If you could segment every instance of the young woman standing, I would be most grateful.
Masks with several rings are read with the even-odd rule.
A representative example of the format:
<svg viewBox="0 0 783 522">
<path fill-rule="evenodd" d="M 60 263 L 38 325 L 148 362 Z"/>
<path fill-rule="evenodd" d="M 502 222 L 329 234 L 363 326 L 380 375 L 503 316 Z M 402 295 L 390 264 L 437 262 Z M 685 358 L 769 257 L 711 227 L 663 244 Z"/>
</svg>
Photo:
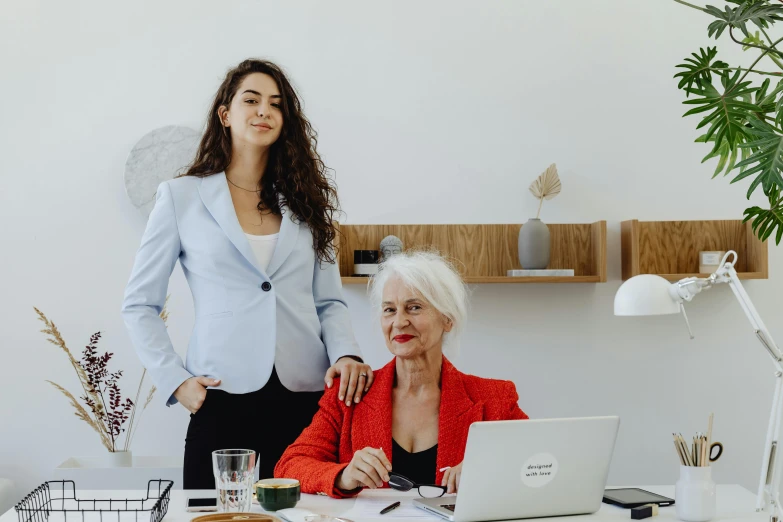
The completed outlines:
<svg viewBox="0 0 783 522">
<path fill-rule="evenodd" d="M 338 207 L 337 193 L 316 150 L 316 134 L 303 114 L 299 98 L 281 69 L 269 61 L 247 60 L 228 72 L 215 97 L 195 160 L 185 175 L 160 184 L 125 294 L 122 314 L 138 355 L 169 406 L 178 402 L 192 412 L 184 449 L 184 489 L 214 489 L 211 452 L 218 449 L 243 448 L 258 450 L 259 477 L 272 477 L 276 461 L 312 419 L 323 391 L 324 380 L 329 388 L 337 375 L 341 376 L 339 393 L 348 405 L 358 401 L 373 381 L 372 370 L 363 362 L 351 328 L 333 248 L 336 231 L 331 218 Z M 195 322 L 185 362 L 176 354 L 159 313 L 164 305 L 169 278 L 178 259 L 194 296 Z"/>
</svg>

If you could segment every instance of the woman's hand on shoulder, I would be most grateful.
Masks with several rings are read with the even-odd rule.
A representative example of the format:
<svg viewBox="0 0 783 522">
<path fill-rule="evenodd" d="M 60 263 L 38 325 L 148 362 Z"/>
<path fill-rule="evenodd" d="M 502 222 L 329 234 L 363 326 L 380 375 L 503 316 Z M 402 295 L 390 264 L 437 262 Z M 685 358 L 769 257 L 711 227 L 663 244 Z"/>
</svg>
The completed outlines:
<svg viewBox="0 0 783 522">
<path fill-rule="evenodd" d="M 355 360 L 350 357 L 346 356 L 340 358 L 336 363 L 327 370 L 324 381 L 328 388 L 332 388 L 335 377 L 339 376 L 340 380 L 339 399 L 349 406 L 353 403 L 359 403 L 363 394 L 367 392 L 371 386 L 374 378 L 372 369 L 369 365 Z"/>
<path fill-rule="evenodd" d="M 351 491 L 361 487 L 365 487 L 374 489 L 383 487 L 383 483 L 389 480 L 389 473 L 392 467 L 383 450 L 370 447 L 356 451 L 350 463 L 335 479 L 335 486 L 339 489 L 345 491 Z"/>
</svg>

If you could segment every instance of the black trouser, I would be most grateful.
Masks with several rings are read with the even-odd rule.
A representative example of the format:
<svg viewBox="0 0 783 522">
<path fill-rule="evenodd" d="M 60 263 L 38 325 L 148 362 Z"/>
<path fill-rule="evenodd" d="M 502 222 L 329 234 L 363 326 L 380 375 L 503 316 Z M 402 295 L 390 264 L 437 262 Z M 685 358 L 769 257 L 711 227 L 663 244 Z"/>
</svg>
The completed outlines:
<svg viewBox="0 0 783 522">
<path fill-rule="evenodd" d="M 260 479 L 273 477 L 274 467 L 284 451 L 310 423 L 324 392 L 293 392 L 283 386 L 274 369 L 269 381 L 261 390 L 246 394 L 232 394 L 219 390 L 210 389 L 201 408 L 191 416 L 186 436 L 183 473 L 183 489 L 215 489 L 211 452 L 220 449 L 251 449 L 257 452 L 257 467 Z"/>
</svg>

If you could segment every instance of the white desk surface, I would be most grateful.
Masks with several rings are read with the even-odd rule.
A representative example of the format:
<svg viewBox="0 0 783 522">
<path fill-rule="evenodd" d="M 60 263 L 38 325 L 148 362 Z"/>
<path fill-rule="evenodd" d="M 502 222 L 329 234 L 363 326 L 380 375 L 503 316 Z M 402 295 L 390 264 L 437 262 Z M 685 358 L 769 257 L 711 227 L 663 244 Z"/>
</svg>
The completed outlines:
<svg viewBox="0 0 783 522">
<path fill-rule="evenodd" d="M 755 512 L 755 495 L 738 485 L 717 485 L 717 515 L 714 521 L 760 522 L 769 520 L 768 514 Z M 328 497 L 304 494 L 296 507 L 310 510 L 316 513 L 344 516 L 358 522 L 371 519 L 365 516 L 362 520 L 351 518 L 351 512 L 355 499 L 336 500 Z M 548 521 L 561 520 L 569 522 L 588 521 L 595 522 L 625 520 L 631 520 L 629 510 L 602 503 L 601 509 L 593 515 L 588 515 L 539 519 Z M 187 496 L 193 496 L 191 491 L 171 490 L 171 499 L 165 521 L 170 522 L 187 522 L 198 516 L 207 513 L 190 513 L 185 510 L 185 503 Z M 81 499 L 107 499 L 142 498 L 147 491 L 109 490 L 93 491 L 77 490 L 76 498 Z M 371 518 L 388 522 L 411 522 L 417 520 L 424 522 L 442 520 L 436 517 L 420 518 L 396 518 L 392 512 L 386 515 Z M 661 522 L 677 519 L 674 506 L 661 508 L 659 516 L 646 519 L 650 522 Z M 674 498 L 674 486 L 638 486 L 653 492 Z M 412 496 L 387 489 L 374 492 L 389 495 L 390 503 L 401 497 L 405 503 Z M 13 509 L 0 516 L 0 522 L 17 522 L 17 513 Z M 253 504 L 252 512 L 264 512 L 257 504 Z M 112 522 L 107 517 L 103 522 Z M 423 517 L 427 514 L 422 511 Z M 78 520 L 70 517 L 69 520 Z"/>
</svg>

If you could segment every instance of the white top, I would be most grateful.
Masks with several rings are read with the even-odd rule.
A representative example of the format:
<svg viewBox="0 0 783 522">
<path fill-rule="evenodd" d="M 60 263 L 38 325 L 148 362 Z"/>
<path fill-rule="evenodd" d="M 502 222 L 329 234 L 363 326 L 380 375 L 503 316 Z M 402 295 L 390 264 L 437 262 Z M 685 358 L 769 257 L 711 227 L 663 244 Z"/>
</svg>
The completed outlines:
<svg viewBox="0 0 783 522">
<path fill-rule="evenodd" d="M 276 247 L 279 235 L 279 233 L 268 235 L 254 235 L 245 233 L 254 254 L 261 269 L 266 272 Z"/>
</svg>

